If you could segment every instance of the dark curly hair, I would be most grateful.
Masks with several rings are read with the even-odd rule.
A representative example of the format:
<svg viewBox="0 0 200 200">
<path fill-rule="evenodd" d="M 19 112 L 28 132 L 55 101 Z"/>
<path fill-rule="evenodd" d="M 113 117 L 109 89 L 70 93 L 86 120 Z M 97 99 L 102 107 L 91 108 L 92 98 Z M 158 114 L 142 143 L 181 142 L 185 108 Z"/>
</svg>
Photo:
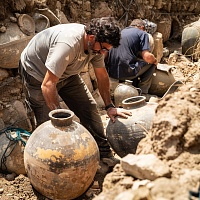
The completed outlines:
<svg viewBox="0 0 200 200">
<path fill-rule="evenodd" d="M 120 32 L 121 30 L 117 21 L 112 17 L 103 17 L 101 18 L 96 18 L 92 19 L 90 23 L 86 25 L 86 33 L 90 35 L 95 35 L 95 41 L 102 43 L 108 43 L 114 47 L 120 46 L 119 45 L 121 35 Z"/>
</svg>

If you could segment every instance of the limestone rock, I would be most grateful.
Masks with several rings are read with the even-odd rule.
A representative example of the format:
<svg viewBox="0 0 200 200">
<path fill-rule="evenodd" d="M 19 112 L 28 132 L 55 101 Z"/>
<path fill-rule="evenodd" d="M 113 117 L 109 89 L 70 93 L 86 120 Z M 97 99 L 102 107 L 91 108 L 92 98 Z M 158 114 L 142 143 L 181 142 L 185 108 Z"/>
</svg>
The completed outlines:
<svg viewBox="0 0 200 200">
<path fill-rule="evenodd" d="M 159 177 L 163 177 L 168 176 L 170 175 L 170 171 L 168 166 L 154 155 L 152 154 L 144 155 L 140 155 L 128 154 L 128 155 L 123 158 L 122 157 L 121 163 L 122 167 L 126 174 L 132 175 L 133 176 L 139 179 L 145 179 L 154 180 L 158 178 Z"/>
</svg>

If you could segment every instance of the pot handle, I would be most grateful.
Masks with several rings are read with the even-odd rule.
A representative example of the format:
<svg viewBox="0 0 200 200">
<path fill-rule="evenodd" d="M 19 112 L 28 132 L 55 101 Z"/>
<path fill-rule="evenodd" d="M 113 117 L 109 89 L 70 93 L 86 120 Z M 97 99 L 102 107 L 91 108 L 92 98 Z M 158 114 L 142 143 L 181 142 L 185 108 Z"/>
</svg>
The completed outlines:
<svg viewBox="0 0 200 200">
<path fill-rule="evenodd" d="M 141 93 L 142 95 L 142 90 L 139 88 L 135 88 L 138 92 L 140 97 Z"/>
</svg>

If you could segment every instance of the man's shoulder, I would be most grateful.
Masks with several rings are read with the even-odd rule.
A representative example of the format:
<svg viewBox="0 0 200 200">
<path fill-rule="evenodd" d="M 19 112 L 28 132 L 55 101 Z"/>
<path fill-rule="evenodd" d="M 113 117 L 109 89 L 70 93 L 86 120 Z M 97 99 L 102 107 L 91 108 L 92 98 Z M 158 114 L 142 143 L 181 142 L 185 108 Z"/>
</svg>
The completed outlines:
<svg viewBox="0 0 200 200">
<path fill-rule="evenodd" d="M 63 29 L 68 28 L 77 28 L 84 29 L 85 25 L 77 23 L 69 23 L 65 24 L 60 24 L 56 26 L 60 27 L 60 29 L 65 28 Z"/>
<path fill-rule="evenodd" d="M 147 35 L 149 34 L 145 31 L 141 30 L 141 29 L 129 26 L 129 27 L 124 28 L 121 32 L 123 33 L 121 34 L 125 33 L 138 34 L 139 34 L 142 35 L 140 34 Z"/>
<path fill-rule="evenodd" d="M 65 43 L 69 43 L 71 41 L 74 45 L 74 41 L 81 40 L 84 34 L 85 30 L 84 25 L 76 23 L 70 23 L 68 24 L 64 24 L 60 26 L 60 28 L 56 30 L 58 36 L 59 34 L 59 37 L 57 37 L 57 41 Z"/>
</svg>

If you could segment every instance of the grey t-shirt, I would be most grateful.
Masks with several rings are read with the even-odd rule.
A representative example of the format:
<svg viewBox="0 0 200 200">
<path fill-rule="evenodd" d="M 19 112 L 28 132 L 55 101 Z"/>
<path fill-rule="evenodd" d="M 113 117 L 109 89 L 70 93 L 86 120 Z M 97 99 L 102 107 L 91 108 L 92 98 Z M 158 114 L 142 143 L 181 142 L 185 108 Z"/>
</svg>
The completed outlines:
<svg viewBox="0 0 200 200">
<path fill-rule="evenodd" d="M 59 77 L 59 82 L 66 78 L 72 75 L 79 74 L 84 66 L 90 61 L 94 67 L 105 67 L 103 55 L 96 55 L 91 53 L 85 54 L 84 51 L 84 42 L 85 26 L 81 24 L 73 23 L 68 24 L 62 24 L 54 26 L 44 30 L 33 37 L 27 46 L 23 51 L 21 55 L 21 59 L 22 65 L 28 74 L 34 77 L 39 81 L 42 82 L 48 68 L 55 76 Z"/>
</svg>

